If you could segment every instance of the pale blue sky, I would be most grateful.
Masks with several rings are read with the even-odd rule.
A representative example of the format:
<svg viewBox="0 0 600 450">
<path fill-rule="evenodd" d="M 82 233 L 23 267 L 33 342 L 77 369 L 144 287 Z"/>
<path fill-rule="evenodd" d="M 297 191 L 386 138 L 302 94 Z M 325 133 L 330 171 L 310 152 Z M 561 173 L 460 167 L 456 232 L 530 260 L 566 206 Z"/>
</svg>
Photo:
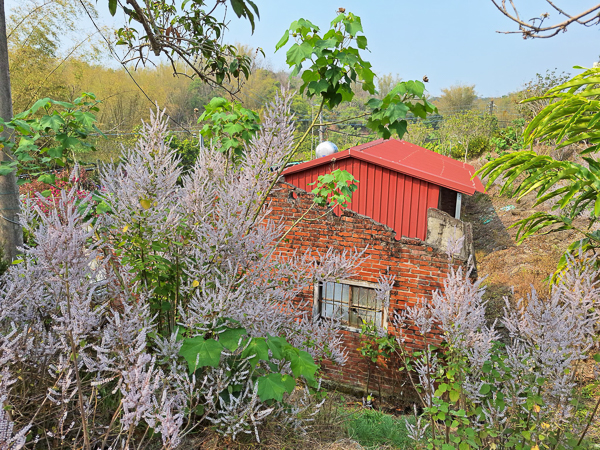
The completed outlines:
<svg viewBox="0 0 600 450">
<path fill-rule="evenodd" d="M 372 63 L 376 73 L 396 73 L 404 79 L 420 79 L 426 74 L 429 79 L 428 90 L 431 95 L 439 95 L 442 88 L 458 83 L 475 85 L 477 93 L 482 97 L 499 96 L 516 90 L 538 73 L 551 69 L 576 73 L 571 67 L 578 65 L 589 67 L 598 60 L 600 27 L 585 28 L 572 26 L 568 31 L 550 39 L 523 40 L 520 35 L 498 34 L 497 30 L 513 30 L 517 27 L 498 12 L 490 0 L 425 0 L 419 1 L 393 0 L 308 0 L 300 1 L 254 0 L 260 10 L 261 17 L 253 36 L 248 22 L 232 18 L 227 40 L 232 43 L 239 42 L 255 47 L 262 47 L 273 70 L 286 69 L 284 49 L 274 54 L 275 45 L 291 22 L 301 17 L 311 20 L 324 30 L 339 7 L 343 7 L 361 17 L 365 33 L 368 38 L 370 53 L 364 57 Z M 525 19 L 549 11 L 544 0 L 516 0 L 516 4 L 528 5 L 521 12 Z M 581 11 L 595 4 L 598 0 L 559 0 L 560 5 L 575 11 Z M 102 24 L 116 26 L 122 25 L 108 14 L 107 0 L 98 0 L 97 7 L 100 13 Z M 14 0 L 6 0 L 7 10 L 18 3 Z M 551 14 L 551 19 L 558 19 L 557 15 Z"/>
<path fill-rule="evenodd" d="M 515 25 L 499 13 L 490 0 L 447 0 L 397 1 L 379 0 L 364 1 L 356 0 L 314 0 L 287 2 L 272 0 L 256 0 L 262 15 L 254 36 L 249 37 L 250 26 L 232 20 L 230 38 L 263 48 L 274 68 L 285 68 L 284 51 L 273 54 L 275 44 L 292 21 L 300 17 L 308 19 L 323 28 L 335 17 L 336 10 L 341 6 L 361 17 L 371 52 L 367 57 L 377 73 L 396 73 L 404 79 L 420 79 L 426 74 L 429 79 L 428 90 L 433 95 L 439 95 L 440 89 L 456 83 L 475 84 L 477 92 L 482 96 L 498 96 L 517 89 L 537 73 L 554 68 L 574 73 L 573 66 L 578 65 L 589 67 L 598 60 L 600 28 L 571 28 L 565 33 L 550 39 L 525 40 L 519 35 L 498 34 L 496 30 L 515 30 Z M 526 2 L 535 6 L 526 10 L 542 13 L 547 11 L 547 3 L 537 0 L 516 0 L 517 4 Z M 584 10 L 596 1 L 571 0 L 567 2 L 573 10 Z"/>
</svg>

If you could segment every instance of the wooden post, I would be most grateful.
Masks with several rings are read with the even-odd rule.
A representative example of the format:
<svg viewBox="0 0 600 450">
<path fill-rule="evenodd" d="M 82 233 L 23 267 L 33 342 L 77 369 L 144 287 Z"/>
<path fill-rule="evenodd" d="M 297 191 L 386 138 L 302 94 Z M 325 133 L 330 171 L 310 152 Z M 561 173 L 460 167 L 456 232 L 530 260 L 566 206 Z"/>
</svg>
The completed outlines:
<svg viewBox="0 0 600 450">
<path fill-rule="evenodd" d="M 457 192 L 457 198 L 455 212 L 455 218 L 460 220 L 461 208 L 462 194 L 459 192 Z"/>
</svg>

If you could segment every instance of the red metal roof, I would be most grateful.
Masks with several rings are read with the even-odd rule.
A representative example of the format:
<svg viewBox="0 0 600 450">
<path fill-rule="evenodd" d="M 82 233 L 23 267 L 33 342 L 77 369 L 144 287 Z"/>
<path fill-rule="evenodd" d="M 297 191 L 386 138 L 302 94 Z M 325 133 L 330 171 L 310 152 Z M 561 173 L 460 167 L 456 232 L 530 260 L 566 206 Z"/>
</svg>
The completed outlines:
<svg viewBox="0 0 600 450">
<path fill-rule="evenodd" d="M 282 175 L 288 175 L 300 172 L 333 162 L 348 158 L 352 158 L 364 161 L 401 173 L 445 187 L 464 194 L 471 195 L 476 191 L 485 192 L 484 187 L 478 177 L 471 179 L 476 170 L 471 165 L 461 162 L 407 142 L 394 139 L 388 140 L 379 139 L 366 144 L 360 145 L 329 156 L 320 158 L 290 167 L 284 171 Z"/>
</svg>

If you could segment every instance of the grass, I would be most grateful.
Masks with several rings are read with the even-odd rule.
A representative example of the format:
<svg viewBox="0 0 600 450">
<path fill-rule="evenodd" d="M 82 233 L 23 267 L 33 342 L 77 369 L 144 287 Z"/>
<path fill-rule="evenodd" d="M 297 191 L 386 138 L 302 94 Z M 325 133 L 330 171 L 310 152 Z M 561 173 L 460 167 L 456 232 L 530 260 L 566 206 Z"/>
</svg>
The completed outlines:
<svg viewBox="0 0 600 450">
<path fill-rule="evenodd" d="M 192 448 L 200 450 L 318 450 L 396 450 L 413 449 L 416 445 L 408 438 L 405 423 L 406 418 L 414 423 L 412 416 L 395 416 L 376 410 L 356 407 L 357 399 L 345 397 L 334 391 L 330 391 L 325 403 L 305 434 L 276 420 L 267 421 L 261 430 L 261 442 L 257 444 L 252 435 L 243 435 L 235 442 L 209 431 L 194 439 L 190 439 L 182 448 Z"/>
<path fill-rule="evenodd" d="M 376 410 L 368 409 L 355 410 L 347 419 L 346 424 L 347 431 L 349 438 L 356 441 L 363 447 L 367 449 L 378 449 L 382 448 L 405 449 L 412 448 L 415 444 L 407 435 L 407 431 L 405 423 L 406 417 L 396 417 Z"/>
</svg>

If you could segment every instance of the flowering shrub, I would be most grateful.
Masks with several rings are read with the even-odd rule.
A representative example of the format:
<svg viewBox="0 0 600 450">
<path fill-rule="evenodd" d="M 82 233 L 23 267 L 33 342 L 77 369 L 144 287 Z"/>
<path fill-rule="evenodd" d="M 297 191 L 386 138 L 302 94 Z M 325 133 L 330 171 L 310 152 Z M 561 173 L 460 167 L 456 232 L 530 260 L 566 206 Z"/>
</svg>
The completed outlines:
<svg viewBox="0 0 600 450">
<path fill-rule="evenodd" d="M 577 376 L 595 344 L 600 290 L 598 274 L 582 263 L 571 260 L 568 269 L 553 290 L 549 301 L 539 299 L 534 290 L 526 301 L 521 300 L 515 308 L 507 302 L 502 322 L 508 332 L 507 339 L 501 339 L 494 326 L 487 326 L 484 315 L 485 307 L 480 281 L 473 282 L 462 268 L 451 269 L 442 292 L 436 291 L 431 302 L 423 302 L 397 315 L 395 321 L 399 334 L 398 341 L 405 368 L 415 375 L 411 378 L 419 394 L 424 412 L 418 419 L 416 426 L 407 423 L 413 439 L 428 449 L 508 448 L 537 450 L 541 448 L 564 449 L 583 448 L 584 439 L 598 407 L 586 417 L 574 414 L 581 394 Z M 410 352 L 402 345 L 408 335 L 409 327 L 411 338 L 417 330 L 425 345 L 422 351 Z M 436 328 L 442 332 L 444 342 L 432 339 L 431 332 Z"/>
<path fill-rule="evenodd" d="M 49 213 L 51 209 L 55 209 L 61 199 L 61 190 L 69 190 L 76 186 L 75 195 L 78 201 L 86 199 L 95 188 L 94 184 L 89 178 L 85 169 L 79 168 L 72 173 L 68 171 L 55 172 L 53 175 L 55 180 L 53 184 L 49 184 L 36 180 L 23 184 L 19 185 L 19 192 L 21 196 L 31 200 L 29 207 L 34 206 L 45 214 Z"/>
<path fill-rule="evenodd" d="M 279 175 L 274 168 L 293 151 L 293 129 L 289 110 L 290 96 L 278 97 L 239 162 L 234 163 L 224 154 L 201 148 L 194 170 L 182 176 L 177 155 L 165 142 L 166 120 L 158 113 L 145 125 L 137 146 L 123 154 L 121 165 L 103 169 L 97 206 L 89 194 L 80 201 L 78 182 L 46 198 L 40 196 L 24 211 L 22 221 L 32 240 L 0 282 L 0 398 L 4 407 L 0 416 L 0 448 L 25 448 L 142 449 L 148 444 L 170 450 L 181 445 L 187 435 L 208 425 L 233 438 L 244 432 L 259 438 L 259 425 L 270 415 L 300 426 L 317 402 L 310 399 L 319 382 L 315 359 L 328 358 L 343 364 L 345 357 L 336 321 L 314 321 L 306 304 L 295 300 L 301 290 L 315 282 L 350 276 L 361 255 L 305 252 L 282 259 L 272 254 L 285 225 L 265 220 L 270 210 L 264 200 Z"/>
</svg>

